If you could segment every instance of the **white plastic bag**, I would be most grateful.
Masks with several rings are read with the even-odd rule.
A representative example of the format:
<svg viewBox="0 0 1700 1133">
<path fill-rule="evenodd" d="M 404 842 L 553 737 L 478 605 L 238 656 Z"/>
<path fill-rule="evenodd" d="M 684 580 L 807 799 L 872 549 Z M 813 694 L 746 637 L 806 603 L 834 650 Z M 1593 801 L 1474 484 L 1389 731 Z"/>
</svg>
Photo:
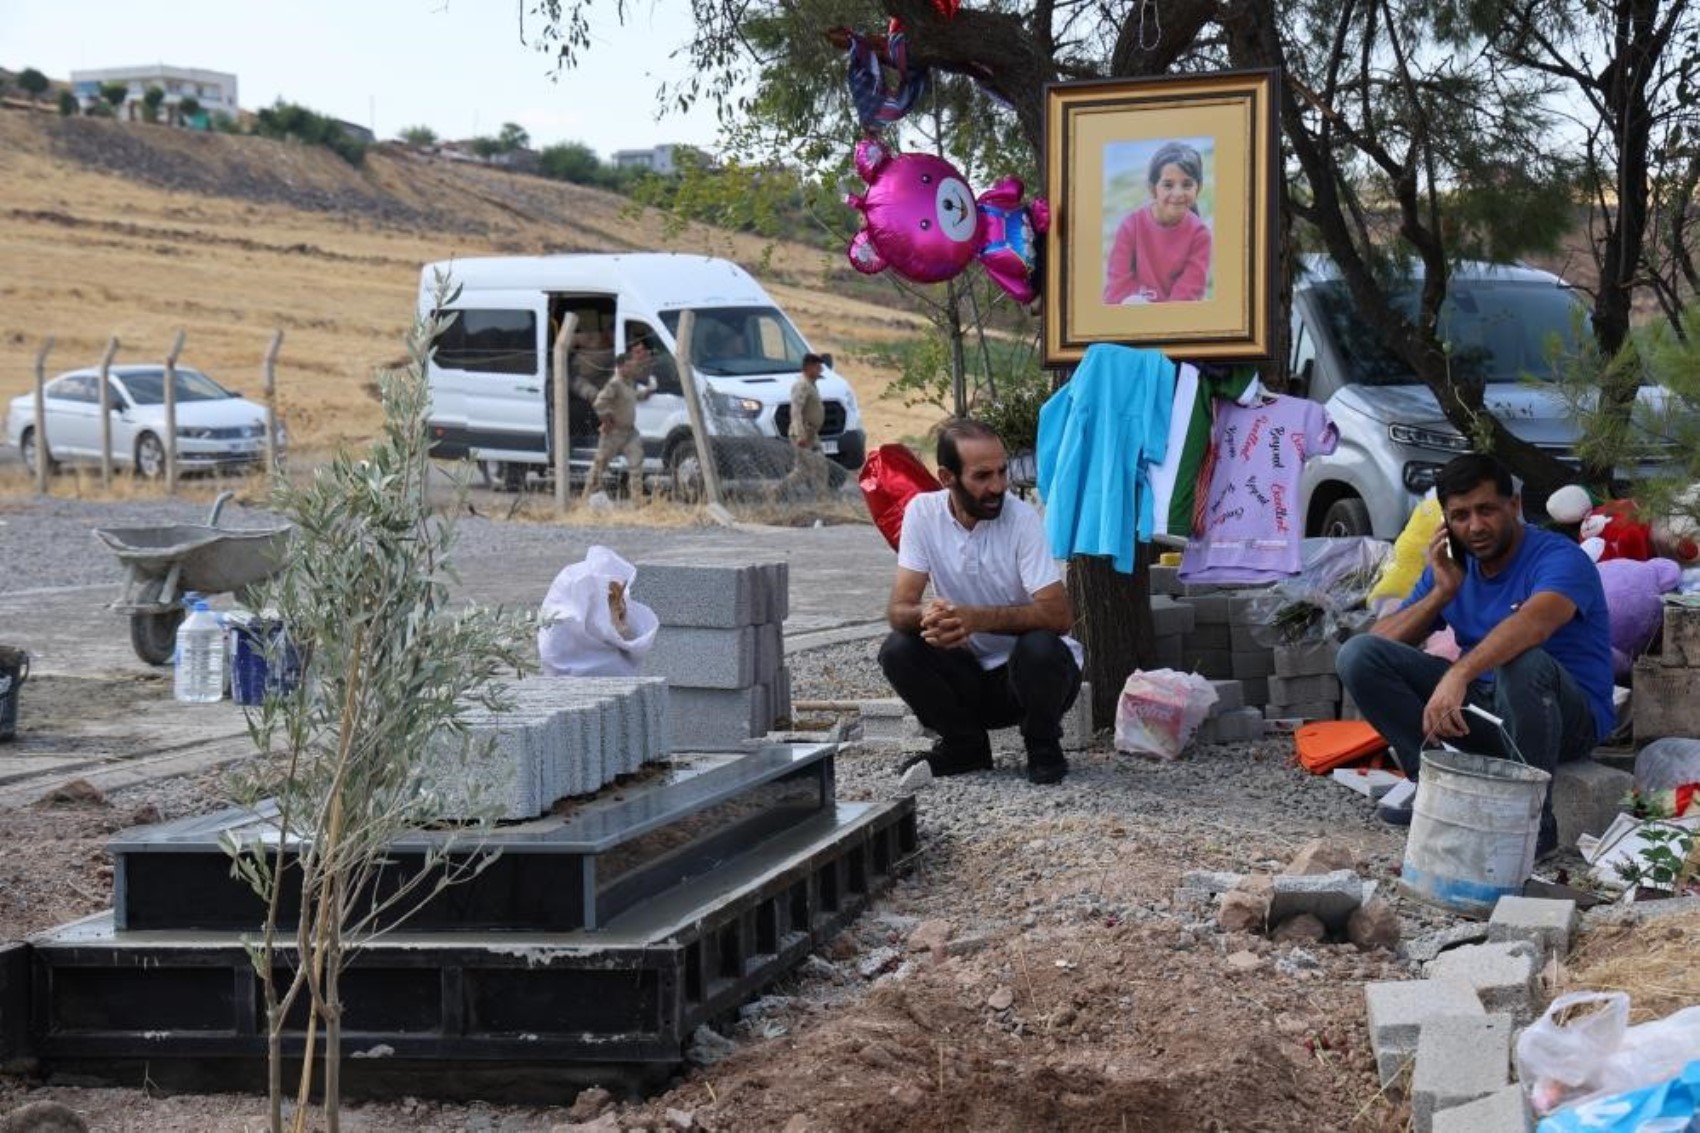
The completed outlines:
<svg viewBox="0 0 1700 1133">
<path fill-rule="evenodd" d="M 1122 752 L 1153 755 L 1166 759 L 1177 758 L 1218 697 L 1212 682 L 1197 674 L 1161 669 L 1151 671 L 1135 670 L 1124 685 L 1117 707 L 1115 727 L 1116 749 Z"/>
<path fill-rule="evenodd" d="M 1671 1078 L 1700 1054 L 1700 1007 L 1685 1008 L 1666 1017 L 1632 1027 L 1628 1025 L 1630 999 L 1622 992 L 1575 992 L 1558 997 L 1540 1019 L 1519 1035 L 1516 1050 L 1518 1076 L 1537 1114 L 1545 1114 L 1601 1094 L 1626 1092 Z M 1559 1022 L 1568 1010 L 1597 1004 L 1599 1009 Z"/>
<path fill-rule="evenodd" d="M 542 604 L 538 643 L 543 670 L 552 675 L 585 676 L 629 676 L 638 674 L 642 657 L 651 649 L 659 627 L 656 615 L 647 605 L 631 600 L 628 593 L 636 568 L 608 548 L 593 544 L 582 562 L 570 564 L 556 576 Z"/>
</svg>

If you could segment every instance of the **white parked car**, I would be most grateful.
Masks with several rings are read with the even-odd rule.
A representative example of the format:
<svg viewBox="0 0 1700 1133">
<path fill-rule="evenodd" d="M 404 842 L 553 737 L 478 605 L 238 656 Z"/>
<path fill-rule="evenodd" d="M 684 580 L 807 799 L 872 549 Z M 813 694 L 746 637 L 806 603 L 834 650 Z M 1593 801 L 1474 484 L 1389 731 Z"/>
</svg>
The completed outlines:
<svg viewBox="0 0 1700 1133">
<path fill-rule="evenodd" d="M 175 381 L 177 461 L 182 472 L 264 464 L 266 408 L 228 390 L 193 368 L 177 367 Z M 111 452 L 114 463 L 151 478 L 165 473 L 164 366 L 154 365 L 117 365 L 110 368 Z M 46 457 L 50 471 L 60 463 L 100 460 L 99 369 L 91 368 L 61 374 L 45 385 Z M 11 400 L 6 417 L 6 435 L 33 474 L 41 451 L 33 392 Z M 281 457 L 287 440 L 281 419 L 277 425 L 277 447 Z"/>
</svg>

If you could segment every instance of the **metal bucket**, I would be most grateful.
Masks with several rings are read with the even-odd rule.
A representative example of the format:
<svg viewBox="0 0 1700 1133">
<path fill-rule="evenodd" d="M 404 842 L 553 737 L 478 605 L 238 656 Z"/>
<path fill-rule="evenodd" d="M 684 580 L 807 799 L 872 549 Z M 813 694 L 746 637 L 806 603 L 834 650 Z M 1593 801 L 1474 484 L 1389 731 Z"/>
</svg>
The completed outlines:
<svg viewBox="0 0 1700 1133">
<path fill-rule="evenodd" d="M 28 654 L 22 650 L 6 646 L 0 646 L 0 742 L 15 739 L 21 686 L 28 677 L 29 669 Z"/>
<path fill-rule="evenodd" d="M 1472 917 L 1487 917 L 1501 896 L 1520 894 L 1533 866 L 1544 801 L 1552 777 L 1546 772 L 1512 760 L 1453 751 L 1424 751 L 1399 888 L 1420 900 Z"/>
</svg>

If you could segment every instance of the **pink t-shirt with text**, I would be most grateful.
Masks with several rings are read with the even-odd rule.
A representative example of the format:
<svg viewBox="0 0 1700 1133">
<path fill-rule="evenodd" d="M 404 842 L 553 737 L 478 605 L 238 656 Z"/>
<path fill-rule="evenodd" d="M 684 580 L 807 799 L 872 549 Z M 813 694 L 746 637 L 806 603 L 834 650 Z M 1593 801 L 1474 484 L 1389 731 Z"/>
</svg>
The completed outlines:
<svg viewBox="0 0 1700 1133">
<path fill-rule="evenodd" d="M 1181 579 L 1194 582 L 1263 582 L 1290 576 L 1300 571 L 1304 518 L 1299 509 L 1298 488 L 1303 463 L 1311 456 L 1333 452 L 1338 432 L 1321 405 L 1307 399 L 1279 396 L 1266 403 L 1246 406 L 1218 400 L 1213 431 L 1207 492 L 1201 498 L 1198 517 L 1179 572 Z"/>
</svg>

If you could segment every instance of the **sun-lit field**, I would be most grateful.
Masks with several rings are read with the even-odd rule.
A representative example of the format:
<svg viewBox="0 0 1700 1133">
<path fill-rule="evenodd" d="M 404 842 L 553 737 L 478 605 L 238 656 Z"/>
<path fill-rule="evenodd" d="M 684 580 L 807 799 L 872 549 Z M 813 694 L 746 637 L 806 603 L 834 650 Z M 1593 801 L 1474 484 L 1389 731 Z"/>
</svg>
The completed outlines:
<svg viewBox="0 0 1700 1133">
<path fill-rule="evenodd" d="M 277 368 L 277 399 L 299 453 L 309 454 L 373 435 L 379 416 L 372 371 L 402 361 L 422 263 L 455 256 L 573 251 L 663 250 L 707 253 L 737 259 L 757 274 L 817 349 L 832 351 L 859 395 L 871 445 L 921 436 L 938 415 L 877 396 L 893 375 L 870 367 L 867 350 L 926 331 L 924 322 L 904 311 L 836 293 L 831 280 L 845 272 L 842 257 L 797 245 L 779 245 L 762 268 L 766 241 L 695 226 L 669 238 L 658 215 L 633 214 L 623 197 L 546 180 L 376 148 L 358 170 L 322 149 L 253 138 L 193 134 L 163 127 L 51 116 L 6 109 L 0 117 L 0 402 L 31 389 L 36 352 L 51 335 L 46 374 L 97 363 L 110 337 L 118 337 L 120 363 L 161 359 L 179 328 L 187 334 L 182 360 L 257 400 L 261 391 L 261 360 L 275 329 L 285 334 Z"/>
</svg>

